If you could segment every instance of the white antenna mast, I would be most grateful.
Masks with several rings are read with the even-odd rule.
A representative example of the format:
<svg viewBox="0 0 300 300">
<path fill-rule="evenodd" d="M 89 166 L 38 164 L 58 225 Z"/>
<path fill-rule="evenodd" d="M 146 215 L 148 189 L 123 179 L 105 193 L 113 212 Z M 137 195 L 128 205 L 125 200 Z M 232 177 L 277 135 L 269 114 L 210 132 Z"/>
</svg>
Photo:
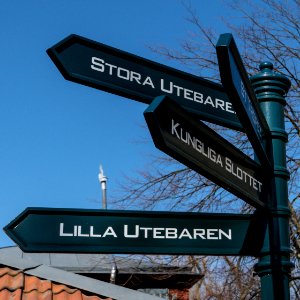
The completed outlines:
<svg viewBox="0 0 300 300">
<path fill-rule="evenodd" d="M 101 164 L 100 163 L 98 178 L 99 182 L 101 186 L 102 194 L 102 207 L 103 209 L 107 209 L 107 205 L 106 188 L 107 178 L 104 174 L 103 169 Z"/>
</svg>

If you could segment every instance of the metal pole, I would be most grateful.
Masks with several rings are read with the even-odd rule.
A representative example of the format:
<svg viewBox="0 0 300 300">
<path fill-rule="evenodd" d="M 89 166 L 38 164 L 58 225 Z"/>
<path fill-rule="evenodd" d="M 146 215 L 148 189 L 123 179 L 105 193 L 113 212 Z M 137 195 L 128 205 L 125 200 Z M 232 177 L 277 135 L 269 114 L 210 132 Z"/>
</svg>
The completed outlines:
<svg viewBox="0 0 300 300">
<path fill-rule="evenodd" d="M 99 182 L 101 186 L 102 194 L 102 207 L 103 209 L 107 209 L 107 197 L 106 188 L 107 178 L 104 174 L 102 166 L 100 165 L 99 169 L 99 173 L 98 176 Z"/>
<path fill-rule="evenodd" d="M 290 271 L 293 266 L 290 260 L 289 222 L 290 212 L 288 205 L 288 187 L 289 173 L 286 166 L 286 144 L 288 139 L 284 123 L 284 107 L 286 104 L 285 96 L 290 86 L 290 81 L 286 77 L 274 72 L 272 63 L 265 62 L 260 64 L 260 72 L 250 79 L 258 100 L 267 122 L 271 133 L 270 137 L 266 137 L 267 150 L 273 163 L 274 169 L 270 185 L 270 191 L 267 199 L 269 207 L 266 213 L 266 217 L 268 220 L 268 226 L 263 247 L 261 251 L 259 260 L 254 269 L 261 280 L 261 300 L 286 300 L 290 299 L 289 282 Z"/>
<path fill-rule="evenodd" d="M 107 182 L 107 178 L 104 174 L 104 172 L 101 164 L 100 163 L 99 170 L 98 179 L 101 186 L 102 194 L 102 207 L 103 209 L 107 209 L 107 190 L 106 186 Z M 116 283 L 116 279 L 118 272 L 117 265 L 115 261 L 114 255 L 111 255 L 112 265 L 111 273 L 110 278 L 110 282 L 111 284 L 115 284 Z"/>
</svg>

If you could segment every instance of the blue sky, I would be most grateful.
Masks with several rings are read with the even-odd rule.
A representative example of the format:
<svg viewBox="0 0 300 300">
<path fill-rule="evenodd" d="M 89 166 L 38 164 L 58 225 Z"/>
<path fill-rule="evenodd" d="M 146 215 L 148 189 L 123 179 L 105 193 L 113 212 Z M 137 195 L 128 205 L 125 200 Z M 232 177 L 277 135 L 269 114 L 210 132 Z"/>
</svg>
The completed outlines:
<svg viewBox="0 0 300 300">
<path fill-rule="evenodd" d="M 128 1 L 116 0 L 75 0 L 71 1 L 51 0 L 31 0 L 25 1 L 3 0 L 0 11 L 1 36 L 0 75 L 0 197 L 2 205 L 0 212 L 0 227 L 3 228 L 27 207 L 100 208 L 101 192 L 97 178 L 100 162 L 108 179 L 108 198 L 118 187 L 118 182 L 122 182 L 125 175 L 133 175 L 149 162 L 149 154 L 158 153 L 151 141 L 149 133 L 142 127 L 145 123 L 143 116 L 146 105 L 141 103 L 70 82 L 64 79 L 46 53 L 46 49 L 73 33 L 173 67 L 175 63 L 152 52 L 147 46 L 165 45 L 171 48 L 179 48 L 180 43 L 192 28 L 185 19 L 187 12 L 179 0 Z M 203 24 L 212 27 L 220 33 L 225 33 L 220 19 L 224 13 L 224 6 L 221 0 L 196 0 L 191 2 L 197 10 Z M 14 244 L 1 230 L 0 235 L 0 247 Z M 149 143 L 138 143 L 138 140 L 149 138 Z"/>
</svg>

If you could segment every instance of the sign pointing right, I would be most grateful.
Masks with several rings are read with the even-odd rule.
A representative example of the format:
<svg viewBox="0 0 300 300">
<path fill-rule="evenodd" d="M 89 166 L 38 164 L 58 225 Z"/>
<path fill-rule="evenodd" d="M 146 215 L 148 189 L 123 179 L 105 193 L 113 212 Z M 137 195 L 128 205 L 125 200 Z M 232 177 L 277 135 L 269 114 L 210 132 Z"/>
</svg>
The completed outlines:
<svg viewBox="0 0 300 300">
<path fill-rule="evenodd" d="M 182 108 L 173 100 L 165 96 L 161 96 L 156 98 L 145 111 L 144 115 L 150 131 L 153 140 L 156 147 L 200 174 L 205 176 L 212 181 L 250 204 L 257 208 L 261 208 L 266 206 L 265 200 L 266 200 L 265 194 L 268 187 L 267 175 L 262 167 L 207 126 L 202 122 L 196 119 Z"/>
<path fill-rule="evenodd" d="M 265 136 L 269 135 L 270 132 L 266 121 L 261 111 L 244 66 L 236 45 L 234 40 L 232 34 L 221 34 L 216 46 L 220 73 L 222 83 L 229 98 L 232 101 L 238 117 L 243 126 L 246 133 L 260 162 L 264 168 L 271 170 L 271 165 L 262 141 Z"/>
</svg>

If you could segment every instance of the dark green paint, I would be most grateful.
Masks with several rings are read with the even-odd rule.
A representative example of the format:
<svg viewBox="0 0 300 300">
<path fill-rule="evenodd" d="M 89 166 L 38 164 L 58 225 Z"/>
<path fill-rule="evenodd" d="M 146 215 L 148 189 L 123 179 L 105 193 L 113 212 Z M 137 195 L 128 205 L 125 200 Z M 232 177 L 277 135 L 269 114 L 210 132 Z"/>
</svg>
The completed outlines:
<svg viewBox="0 0 300 300">
<path fill-rule="evenodd" d="M 207 80 L 203 78 L 186 73 L 114 48 L 76 35 L 71 35 L 46 51 L 64 77 L 65 79 L 112 93 L 148 104 L 156 97 L 165 93 L 177 100 L 181 106 L 198 117 L 204 120 L 238 130 L 242 130 L 242 126 L 232 108 L 232 104 L 228 98 L 221 85 Z M 119 67 L 120 76 L 116 76 L 117 72 L 117 68 L 106 66 L 103 72 L 96 71 L 91 68 L 92 61 L 92 57 L 96 57 L 108 63 Z M 131 70 L 131 80 L 124 80 L 129 73 L 124 70 Z M 141 74 L 140 84 L 137 83 L 137 74 Z M 161 88 L 161 80 L 164 79 L 164 92 Z M 192 100 L 196 94 L 198 96 L 197 101 Z M 146 79 L 147 77 L 151 78 L 151 82 L 153 86 Z M 97 68 L 102 69 L 102 65 Z M 209 104 L 213 101 L 213 105 Z M 202 100 L 200 96 L 203 95 Z"/>
<path fill-rule="evenodd" d="M 243 126 L 244 130 L 247 135 L 260 162 L 265 169 L 272 170 L 269 158 L 265 149 L 266 146 L 264 141 L 269 135 L 269 130 L 268 125 L 259 107 L 259 105 L 247 74 L 237 47 L 231 34 L 221 34 L 216 47 L 220 72 L 221 80 L 225 90 L 230 100 L 232 101 L 240 121 Z"/>
<path fill-rule="evenodd" d="M 202 213 L 150 212 L 134 211 L 99 210 L 70 209 L 28 208 L 3 229 L 25 252 L 61 252 L 96 253 L 176 254 L 217 255 L 257 255 L 261 247 L 266 226 L 259 215 L 216 214 Z M 188 230 L 192 235 L 193 229 L 210 229 L 209 234 L 205 235 L 206 239 L 201 238 L 191 239 L 185 230 Z M 93 235 L 102 235 L 111 226 L 116 236 L 109 234 L 104 237 L 78 236 L 91 234 L 90 227 L 93 226 Z M 231 228 L 231 239 L 226 238 L 223 234 L 219 240 L 219 233 L 214 229 L 220 229 L 228 233 Z M 147 238 L 144 230 L 139 230 L 139 237 L 136 237 L 136 225 L 145 228 L 159 228 L 154 230 L 147 229 Z M 65 224 L 62 233 L 73 236 L 59 236 L 61 223 Z M 128 233 L 131 237 L 124 237 L 124 225 L 128 225 Z M 77 232 L 74 237 L 74 224 L 77 226 Z M 166 228 L 173 228 L 167 232 Z M 175 228 L 177 232 L 177 239 L 175 233 Z M 179 238 L 183 231 L 183 236 Z M 79 226 L 81 226 L 79 235 Z"/>
<path fill-rule="evenodd" d="M 286 300 L 290 299 L 289 283 L 290 273 L 293 266 L 290 260 L 290 253 L 289 220 L 290 212 L 288 204 L 288 186 L 289 174 L 286 164 L 286 143 L 288 139 L 284 124 L 284 106 L 286 105 L 285 96 L 290 86 L 290 81 L 286 77 L 274 72 L 272 63 L 265 62 L 260 65 L 260 72 L 251 78 L 252 85 L 254 89 L 262 111 L 264 114 L 270 130 L 269 142 L 272 148 L 268 152 L 274 168 L 272 182 L 268 197 L 268 214 L 265 212 L 265 219 L 268 223 L 268 227 L 265 238 L 259 261 L 254 268 L 261 279 L 261 296 L 262 300 Z"/>
<path fill-rule="evenodd" d="M 258 208 L 266 207 L 266 192 L 268 189 L 268 176 L 259 165 L 207 126 L 202 122 L 197 120 L 171 99 L 164 96 L 156 98 L 144 113 L 152 138 L 156 147 L 200 174 L 205 176 L 225 189 L 254 206 Z M 254 178 L 253 182 L 250 178 Z"/>
</svg>

